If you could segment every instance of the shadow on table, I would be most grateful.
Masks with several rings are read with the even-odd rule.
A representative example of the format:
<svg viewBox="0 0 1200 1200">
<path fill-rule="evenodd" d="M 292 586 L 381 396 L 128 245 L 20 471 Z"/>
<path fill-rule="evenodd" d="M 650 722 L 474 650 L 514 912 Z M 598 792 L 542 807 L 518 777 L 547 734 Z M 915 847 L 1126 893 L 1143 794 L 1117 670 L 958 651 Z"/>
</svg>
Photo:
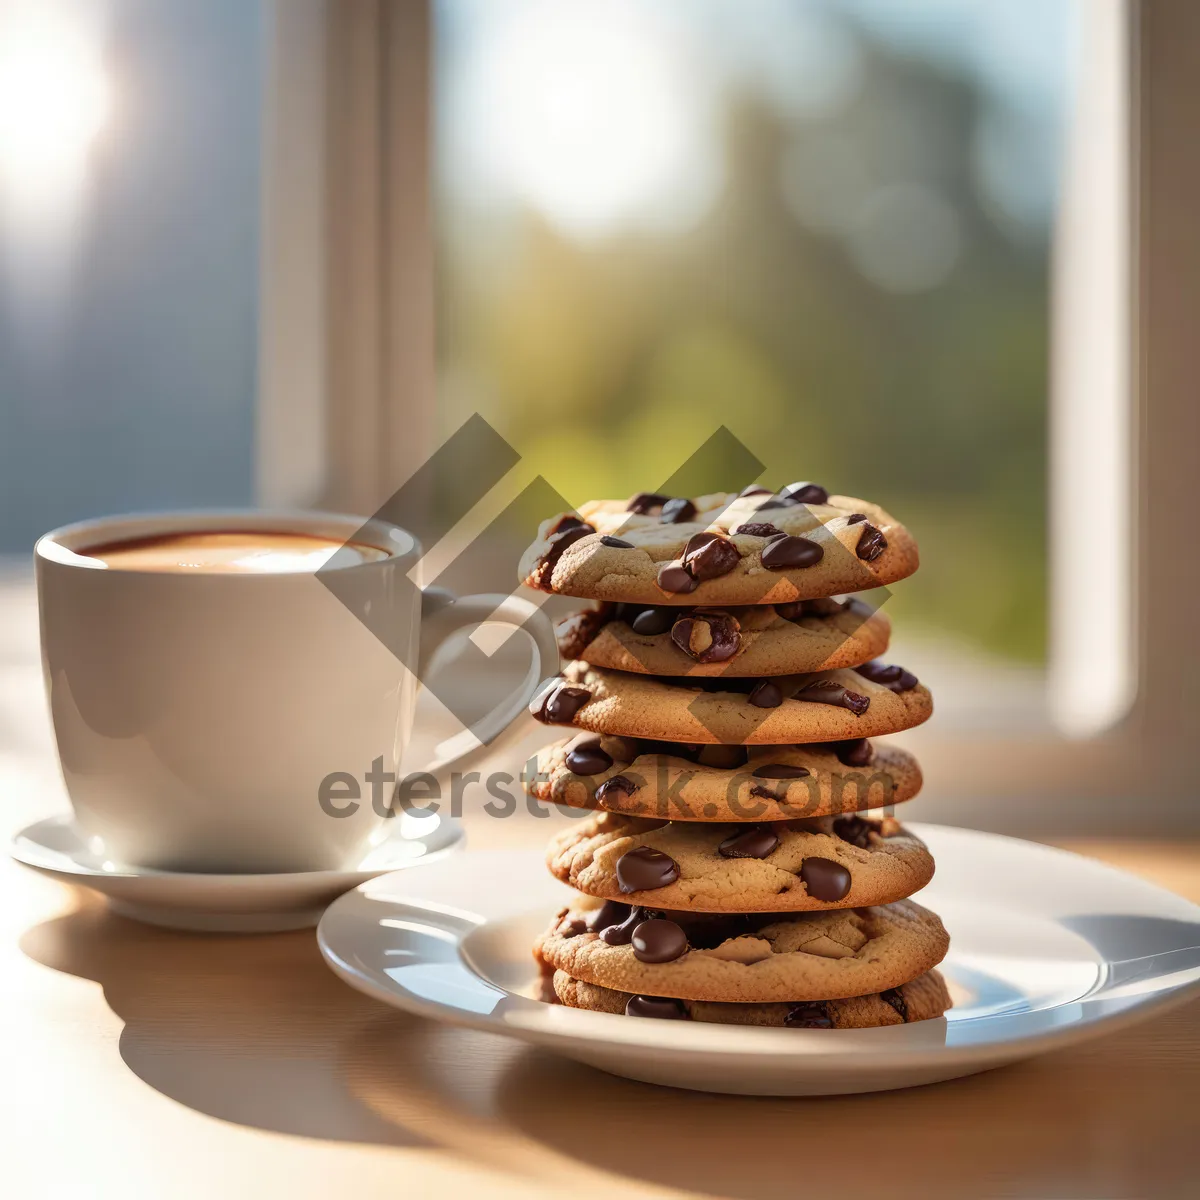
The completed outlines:
<svg viewBox="0 0 1200 1200">
<path fill-rule="evenodd" d="M 793 1197 L 801 1192 L 896 1199 L 985 1195 L 1052 1195 L 1066 1200 L 1101 1195 L 1188 1195 L 1200 1067 L 1193 1051 L 1198 1008 L 1193 1005 L 1107 1039 L 984 1075 L 918 1089 L 870 1095 L 808 1099 L 752 1098 L 691 1093 L 618 1079 L 500 1037 L 441 1026 L 393 1012 L 347 988 L 323 965 L 311 931 L 260 937 L 181 934 L 144 926 L 110 914 L 104 904 L 81 891 L 77 911 L 28 930 L 21 948 L 38 963 L 101 983 L 109 1006 L 125 1023 L 119 1053 L 132 1071 L 161 1093 L 200 1112 L 255 1128 L 331 1140 L 436 1148 L 552 1190 L 612 1191 L 613 1180 L 735 1198 Z"/>
<path fill-rule="evenodd" d="M 111 1010 L 126 1023 L 119 1042 L 120 1055 L 131 1071 L 159 1092 L 200 1112 L 243 1125 L 309 1137 L 408 1146 L 425 1144 L 418 1134 L 379 1118 L 347 1092 L 340 1064 L 341 1045 L 366 1024 L 380 1019 L 381 1007 L 343 985 L 323 964 L 312 930 L 268 936 L 194 935 L 153 928 L 112 914 L 101 900 L 79 889 L 75 911 L 29 929 L 20 940 L 23 953 L 48 967 L 99 982 Z M 393 1024 L 410 1030 L 416 1020 L 390 1013 Z"/>
<path fill-rule="evenodd" d="M 672 1121 L 662 1121 L 662 1089 L 597 1076 L 584 1068 L 570 1069 L 542 1054 L 527 1054 L 502 1082 L 497 1103 L 515 1125 L 531 1137 L 604 1170 L 660 1185 L 725 1197 L 793 1198 L 799 1194 L 895 1199 L 1014 1195 L 1091 1198 L 1103 1195 L 1187 1195 L 1189 1169 L 1183 1147 L 1194 1124 L 1195 1071 L 1172 1078 L 1162 1062 L 1139 1062 L 1134 1052 L 1123 1065 L 1119 1095 L 1109 1069 L 1088 1069 L 1079 1056 L 1063 1054 L 944 1084 L 868 1095 L 803 1099 L 731 1098 L 697 1094 L 672 1095 Z M 554 1097 L 567 1088 L 587 1093 L 591 1112 L 604 1114 L 565 1128 Z M 603 1137 L 587 1134 L 602 1123 Z"/>
<path fill-rule="evenodd" d="M 376 1112 L 404 1128 L 428 1128 L 449 1148 L 560 1190 L 612 1190 L 614 1174 L 631 1184 L 758 1200 L 807 1194 L 899 1200 L 984 1195 L 1050 1195 L 1068 1200 L 1106 1195 L 1189 1195 L 1199 1065 L 1194 1054 L 1178 1052 L 1197 1022 L 1196 1005 L 1106 1040 L 981 1075 L 916 1089 L 865 1095 L 803 1099 L 724 1096 L 667 1089 L 616 1078 L 542 1051 L 433 1025 L 418 1044 L 385 1027 L 363 1031 L 369 1042 L 347 1047 L 349 1088 Z"/>
</svg>

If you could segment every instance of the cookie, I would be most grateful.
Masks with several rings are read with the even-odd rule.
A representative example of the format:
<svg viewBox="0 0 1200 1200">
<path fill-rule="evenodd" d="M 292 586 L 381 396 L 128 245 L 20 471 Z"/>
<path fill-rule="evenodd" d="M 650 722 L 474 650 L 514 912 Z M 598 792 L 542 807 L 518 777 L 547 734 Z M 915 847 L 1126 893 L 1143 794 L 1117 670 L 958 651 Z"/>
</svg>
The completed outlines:
<svg viewBox="0 0 1200 1200">
<path fill-rule="evenodd" d="M 803 673 L 860 665 L 886 652 L 890 634 L 890 620 L 859 600 L 827 598 L 790 604 L 718 608 L 702 608 L 601 603 L 597 608 L 574 614 L 557 625 L 558 644 L 565 659 L 578 659 L 597 667 L 657 675 L 680 676 L 767 676 Z"/>
<path fill-rule="evenodd" d="M 855 668 L 760 679 L 686 679 L 648 676 L 593 667 L 581 662 L 567 664 L 562 676 L 546 682 L 530 706 L 531 715 L 547 724 L 570 725 L 596 733 L 653 738 L 678 742 L 770 745 L 838 741 L 894 733 L 923 723 L 932 713 L 932 697 L 910 672 L 874 661 Z"/>
<path fill-rule="evenodd" d="M 930 881 L 935 865 L 924 844 L 892 818 L 830 817 L 760 824 L 730 824 L 666 822 L 603 812 L 575 822 L 551 840 L 546 861 L 552 874 L 585 894 L 640 906 L 698 912 L 771 913 L 885 904 L 908 897 Z"/>
<path fill-rule="evenodd" d="M 843 814 L 900 803 L 918 794 L 923 778 L 915 757 L 895 745 L 863 739 L 843 743 L 773 746 L 688 745 L 584 733 L 546 747 L 536 755 L 534 774 L 525 781 L 528 793 L 543 802 L 670 820 L 727 822 L 734 821 L 769 821 Z"/>
<path fill-rule="evenodd" d="M 535 956 L 578 981 L 632 993 L 696 1000 L 749 1003 L 839 999 L 892 989 L 930 970 L 945 957 L 950 939 L 937 915 L 908 899 L 885 906 L 787 914 L 717 915 L 637 908 L 621 902 L 583 901 L 561 910 L 535 948 Z"/>
<path fill-rule="evenodd" d="M 629 501 L 592 501 L 542 524 L 537 539 L 522 558 L 518 573 L 524 583 L 539 590 L 592 599 L 658 605 L 747 605 L 785 603 L 870 589 L 910 576 L 918 567 L 917 545 L 906 529 L 880 507 L 855 498 L 828 495 L 818 484 L 793 484 L 776 495 L 763 488 L 739 495 L 718 493 L 687 500 L 642 494 Z"/>
<path fill-rule="evenodd" d="M 758 1004 L 713 1002 L 638 995 L 582 982 L 559 970 L 553 975 L 553 990 L 559 1002 L 571 1007 L 621 1015 L 690 1020 L 713 1023 L 798 1029 L 859 1029 L 910 1023 L 940 1017 L 953 1005 L 944 981 L 938 971 L 931 971 L 896 988 L 871 995 L 826 1001 L 800 1001 Z"/>
</svg>

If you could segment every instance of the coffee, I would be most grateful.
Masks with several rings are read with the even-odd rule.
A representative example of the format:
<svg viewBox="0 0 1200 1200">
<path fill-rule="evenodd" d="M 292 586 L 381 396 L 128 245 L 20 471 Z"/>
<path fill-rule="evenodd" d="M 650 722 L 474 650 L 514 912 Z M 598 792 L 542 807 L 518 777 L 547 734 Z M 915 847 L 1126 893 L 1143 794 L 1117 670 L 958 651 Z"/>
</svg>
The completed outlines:
<svg viewBox="0 0 1200 1200">
<path fill-rule="evenodd" d="M 336 567 L 348 567 L 387 558 L 387 552 L 374 546 L 355 542 L 342 542 L 317 535 L 298 533 L 250 530 L 181 532 L 103 544 L 78 551 L 83 556 L 101 561 L 109 568 L 141 571 L 199 573 L 292 573 L 313 572 L 324 566 L 337 554 Z"/>
</svg>

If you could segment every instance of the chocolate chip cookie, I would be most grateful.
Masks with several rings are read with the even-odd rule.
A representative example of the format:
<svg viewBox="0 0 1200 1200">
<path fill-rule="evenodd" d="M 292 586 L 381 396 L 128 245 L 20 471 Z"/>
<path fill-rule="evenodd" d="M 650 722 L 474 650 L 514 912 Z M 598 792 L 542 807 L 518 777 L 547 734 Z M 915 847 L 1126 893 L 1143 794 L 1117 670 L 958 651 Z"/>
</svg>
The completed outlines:
<svg viewBox="0 0 1200 1200">
<path fill-rule="evenodd" d="M 642 908 L 618 901 L 582 901 L 560 910 L 535 950 L 535 957 L 577 980 L 621 991 L 694 1000 L 753 1003 L 778 1001 L 839 999 L 887 990 L 907 982 L 936 966 L 946 955 L 950 940 L 938 916 L 909 899 L 884 906 L 786 914 L 715 915 Z"/>
<path fill-rule="evenodd" d="M 893 818 L 831 817 L 758 824 L 731 824 L 668 822 L 603 812 L 573 823 L 549 842 L 547 864 L 552 874 L 584 894 L 640 906 L 698 912 L 773 913 L 885 904 L 905 898 L 926 885 L 933 876 L 933 860 L 924 844 Z"/>
<path fill-rule="evenodd" d="M 693 745 L 584 733 L 547 746 L 536 757 L 534 775 L 525 781 L 528 793 L 543 802 L 611 811 L 633 816 L 702 822 L 769 821 L 843 814 L 900 803 L 918 794 L 923 778 L 914 756 L 889 743 L 857 739 L 841 743 L 776 746 Z"/>
<path fill-rule="evenodd" d="M 826 598 L 788 604 L 716 608 L 599 603 L 598 607 L 574 614 L 556 627 L 560 649 L 565 659 L 579 659 L 597 667 L 666 676 L 775 676 L 857 666 L 886 652 L 890 633 L 889 618 L 859 600 Z"/>
<path fill-rule="evenodd" d="M 557 636 L 567 667 L 540 689 L 529 709 L 544 724 L 570 727 L 571 734 L 540 751 L 525 787 L 538 800 L 592 810 L 552 839 L 546 860 L 552 873 L 582 895 L 560 912 L 534 948 L 549 999 L 602 1012 L 793 1028 L 863 1028 L 935 1018 L 951 1004 L 936 966 L 947 952 L 948 937 L 938 917 L 906 898 L 929 882 L 935 868 L 926 846 L 885 811 L 919 792 L 922 774 L 911 754 L 871 738 L 917 726 L 933 712 L 929 692 L 909 670 L 885 660 L 891 624 L 866 598 L 847 595 L 905 578 L 918 567 L 917 547 L 908 531 L 880 507 L 802 481 L 776 491 L 761 486 L 691 498 L 641 493 L 626 501 L 593 501 L 543 524 L 519 571 L 528 586 L 595 602 L 559 623 Z"/>
<path fill-rule="evenodd" d="M 894 733 L 922 723 L 932 714 L 932 698 L 916 677 L 899 666 L 873 661 L 859 666 L 817 673 L 754 679 L 678 679 L 607 670 L 576 661 L 567 665 L 562 676 L 547 682 L 530 705 L 530 712 L 543 723 L 569 725 L 597 733 L 691 743 L 782 744 L 836 741 Z"/>
<path fill-rule="evenodd" d="M 902 1024 L 941 1017 L 953 1004 L 941 974 L 935 970 L 887 991 L 865 996 L 825 1001 L 795 1001 L 758 1004 L 714 1002 L 635 994 L 582 982 L 559 970 L 554 973 L 552 984 L 558 1002 L 571 1007 L 621 1015 L 794 1029 L 859 1029 Z"/>
<path fill-rule="evenodd" d="M 785 603 L 863 590 L 900 580 L 918 569 L 918 548 L 908 531 L 880 507 L 852 497 L 830 496 L 819 484 L 793 484 L 777 493 L 753 487 L 738 495 L 718 493 L 687 500 L 643 493 L 627 501 L 592 501 L 542 524 L 536 542 L 525 552 L 518 571 L 522 582 L 540 590 L 592 599 L 656 605 L 733 605 Z"/>
</svg>

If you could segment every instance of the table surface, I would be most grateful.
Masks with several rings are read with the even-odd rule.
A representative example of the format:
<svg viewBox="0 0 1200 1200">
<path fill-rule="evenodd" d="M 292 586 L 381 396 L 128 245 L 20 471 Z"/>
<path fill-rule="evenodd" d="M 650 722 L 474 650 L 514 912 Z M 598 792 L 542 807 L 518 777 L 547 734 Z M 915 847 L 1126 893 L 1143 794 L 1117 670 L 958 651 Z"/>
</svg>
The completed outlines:
<svg viewBox="0 0 1200 1200">
<path fill-rule="evenodd" d="M 1196 1195 L 1200 1062 L 1200 1002 L 1096 1042 L 979 1076 L 908 1091 L 822 1099 L 728 1097 L 668 1090 L 611 1077 L 501 1037 L 449 1029 L 387 1008 L 344 986 L 323 966 L 312 931 L 257 937 L 187 935 L 146 927 L 111 914 L 94 894 L 51 881 L 3 859 L 0 876 L 0 1196 L 117 1198 L 310 1197 L 532 1196 L 570 1193 L 577 1196 L 838 1197 L 1151 1197 Z M 66 807 L 49 744 L 29 603 L 8 621 L 0 594 L 0 790 L 8 829 Z M 1200 843 L 1178 841 L 1065 843 L 1200 901 Z M 549 822 L 523 817 L 498 820 L 468 816 L 468 841 L 476 848 L 538 845 Z"/>
<path fill-rule="evenodd" d="M 61 885 L 5 862 L 0 867 L 3 932 L 0 941 L 0 1193 L 13 1196 L 179 1197 L 463 1195 L 669 1195 L 795 1197 L 802 1181 L 811 1194 L 918 1196 L 1150 1197 L 1193 1194 L 1200 1066 L 1200 1005 L 1195 1004 L 1103 1040 L 975 1077 L 908 1091 L 824 1099 L 764 1099 L 694 1094 L 627 1082 L 496 1036 L 449 1029 L 384 1007 L 345 987 L 323 966 L 311 931 L 256 937 L 185 935 L 154 929 L 112 915 L 94 894 Z M 1200 847 L 1178 844 L 1096 842 L 1072 845 L 1200 901 Z M 543 822 L 469 820 L 473 845 L 535 844 L 545 836 Z"/>
</svg>

